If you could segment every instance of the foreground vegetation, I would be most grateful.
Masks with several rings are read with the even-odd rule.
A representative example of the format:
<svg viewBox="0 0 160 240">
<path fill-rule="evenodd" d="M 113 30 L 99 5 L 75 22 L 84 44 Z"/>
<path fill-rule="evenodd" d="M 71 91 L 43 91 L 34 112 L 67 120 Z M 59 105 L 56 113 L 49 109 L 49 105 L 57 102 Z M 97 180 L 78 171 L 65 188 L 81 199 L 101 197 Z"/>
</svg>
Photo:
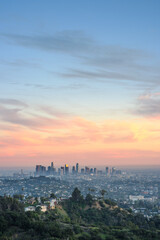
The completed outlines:
<svg viewBox="0 0 160 240">
<path fill-rule="evenodd" d="M 148 220 L 141 215 L 133 215 L 130 210 L 127 211 L 120 208 L 113 202 L 107 199 L 93 200 L 93 197 L 89 194 L 84 199 L 77 187 L 72 194 L 71 198 L 63 201 L 58 205 L 55 210 L 50 210 L 44 213 L 38 210 L 34 212 L 24 212 L 24 207 L 22 203 L 15 198 L 5 197 L 0 197 L 0 240 L 39 240 L 43 239 L 48 240 L 60 239 L 81 240 L 116 240 L 120 239 L 127 240 L 153 240 L 151 239 L 160 240 L 160 217 L 155 217 L 149 220 Z"/>
</svg>

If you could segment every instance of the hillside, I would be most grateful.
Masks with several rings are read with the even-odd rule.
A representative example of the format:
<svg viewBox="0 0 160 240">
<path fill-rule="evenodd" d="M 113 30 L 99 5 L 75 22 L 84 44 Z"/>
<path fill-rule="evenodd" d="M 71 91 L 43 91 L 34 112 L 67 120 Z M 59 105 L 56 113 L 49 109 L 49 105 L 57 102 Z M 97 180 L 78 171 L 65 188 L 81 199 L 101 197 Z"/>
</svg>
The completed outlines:
<svg viewBox="0 0 160 240">
<path fill-rule="evenodd" d="M 0 240 L 39 240 L 43 239 L 48 240 L 60 239 L 81 240 L 116 240 L 120 239 L 129 240 L 153 240 L 151 239 L 160 240 L 160 218 L 157 217 L 150 220 L 145 219 L 142 215 L 133 215 L 131 211 L 124 210 L 118 207 L 115 202 L 105 199 L 94 200 L 92 196 L 89 193 L 84 199 L 77 187 L 72 194 L 71 198 L 60 202 L 54 210 L 48 210 L 47 212 L 43 213 L 39 211 L 31 212 L 24 212 L 22 203 L 15 199 L 6 197 L 0 197 Z"/>
</svg>

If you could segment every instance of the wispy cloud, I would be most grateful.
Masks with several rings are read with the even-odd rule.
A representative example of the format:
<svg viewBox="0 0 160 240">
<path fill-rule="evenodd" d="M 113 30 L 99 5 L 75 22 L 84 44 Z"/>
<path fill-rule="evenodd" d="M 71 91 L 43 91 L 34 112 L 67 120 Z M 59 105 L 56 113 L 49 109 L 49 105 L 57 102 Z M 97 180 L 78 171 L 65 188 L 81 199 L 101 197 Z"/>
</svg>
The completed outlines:
<svg viewBox="0 0 160 240">
<path fill-rule="evenodd" d="M 25 47 L 31 47 L 33 48 L 51 52 L 55 51 L 59 52 L 66 53 L 73 55 L 81 53 L 87 51 L 87 52 L 92 49 L 94 41 L 90 38 L 86 36 L 83 32 L 79 31 L 63 31 L 53 35 L 46 35 L 48 36 L 42 35 L 38 35 L 32 36 L 13 34 L 1 34 L 0 37 L 3 38 L 7 39 L 7 41 L 13 43 L 24 46 Z"/>
<path fill-rule="evenodd" d="M 66 117 L 73 116 L 73 114 L 63 111 L 56 109 L 58 108 L 42 105 L 44 106 L 40 106 L 39 108 L 41 112 L 45 112 L 44 113 L 53 117 L 62 118 Z"/>
<path fill-rule="evenodd" d="M 28 105 L 25 103 L 21 101 L 16 99 L 12 99 L 0 98 L 0 104 L 9 105 L 19 106 L 23 107 L 27 107 Z"/>
<path fill-rule="evenodd" d="M 6 60 L 0 60 L 0 64 L 3 65 L 5 65 L 13 67 L 19 67 L 34 68 L 41 68 L 40 65 L 31 61 L 29 62 L 22 59 L 17 59 L 15 60 L 10 61 Z"/>
<path fill-rule="evenodd" d="M 137 98 L 137 103 L 135 109 L 134 108 L 133 113 L 138 115 L 152 117 L 160 116 L 160 93 L 158 92 L 154 92 L 156 93 L 147 93 L 143 95 L 140 95 L 138 99 Z"/>
<path fill-rule="evenodd" d="M 141 100 L 154 98 L 160 96 L 160 92 L 156 92 L 152 93 L 148 93 L 140 95 L 138 99 Z"/>
<path fill-rule="evenodd" d="M 112 79 L 121 80 L 138 80 L 138 78 L 136 76 L 135 78 L 130 74 L 125 74 L 117 72 L 101 70 L 94 71 L 96 70 L 91 71 L 87 71 L 78 69 L 69 69 L 68 72 L 60 74 L 62 77 L 71 78 L 76 79 L 74 78 L 85 79 L 96 80 L 103 81 L 107 79 L 114 80 Z"/>
<path fill-rule="evenodd" d="M 56 112 L 54 112 L 54 117 L 45 117 L 41 115 L 43 114 L 35 114 L 27 113 L 23 108 L 17 107 L 7 107 L 3 105 L 0 105 L 0 119 L 1 121 L 11 123 L 16 125 L 23 126 L 39 131 L 45 131 L 45 129 L 49 129 L 51 126 L 53 130 L 57 126 L 61 127 L 67 124 L 63 121 L 60 117 L 60 113 Z M 56 115 L 56 119 L 55 117 Z"/>
<path fill-rule="evenodd" d="M 160 80 L 160 73 L 159 68 L 150 63 L 155 61 L 154 57 L 139 49 L 125 48 L 127 47 L 109 45 L 101 44 L 97 42 L 92 38 L 88 36 L 82 31 L 63 31 L 57 33 L 53 35 L 36 35 L 32 36 L 13 34 L 1 34 L 1 38 L 5 39 L 9 43 L 16 44 L 23 47 L 37 49 L 37 50 L 46 51 L 51 54 L 55 52 L 59 53 L 66 54 L 73 57 L 77 59 L 81 65 L 81 68 L 77 68 L 69 69 L 65 72 L 60 73 L 61 76 L 68 78 L 78 78 L 102 80 L 108 81 L 109 80 L 125 80 L 138 82 L 143 83 L 150 85 L 158 84 Z"/>
</svg>

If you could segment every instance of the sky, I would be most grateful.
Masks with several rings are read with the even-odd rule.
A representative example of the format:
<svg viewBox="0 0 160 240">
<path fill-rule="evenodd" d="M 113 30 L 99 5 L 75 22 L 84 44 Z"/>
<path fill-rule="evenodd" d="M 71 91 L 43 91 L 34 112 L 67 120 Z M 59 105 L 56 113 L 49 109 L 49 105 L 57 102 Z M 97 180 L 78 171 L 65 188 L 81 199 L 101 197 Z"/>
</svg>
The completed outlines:
<svg viewBox="0 0 160 240">
<path fill-rule="evenodd" d="M 33 1 L 15 0 L 0 0 L 0 167 L 11 166 L 34 166 L 38 164 L 48 165 L 52 161 L 58 166 L 67 163 L 71 166 L 77 162 L 81 165 L 121 166 L 125 165 L 160 165 L 160 19 L 160 0 L 154 0 L 83 0 L 79 1 L 71 0 L 37 0 Z"/>
</svg>

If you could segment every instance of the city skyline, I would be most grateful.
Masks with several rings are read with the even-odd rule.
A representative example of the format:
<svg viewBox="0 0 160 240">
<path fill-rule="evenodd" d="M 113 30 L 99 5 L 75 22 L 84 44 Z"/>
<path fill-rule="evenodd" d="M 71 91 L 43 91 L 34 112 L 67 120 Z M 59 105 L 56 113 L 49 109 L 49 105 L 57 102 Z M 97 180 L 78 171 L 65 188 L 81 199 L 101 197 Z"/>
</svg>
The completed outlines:
<svg viewBox="0 0 160 240">
<path fill-rule="evenodd" d="M 33 1 L 7 0 L 0 3 L 0 122 L 0 167 L 34 166 L 40 164 L 45 165 L 53 161 L 60 166 L 65 164 L 74 165 L 78 162 L 82 166 L 89 166 L 160 165 L 160 150 L 159 146 L 160 138 L 160 72 L 159 68 L 160 60 L 160 1 L 138 0 L 130 2 L 126 0 L 119 1 L 113 0 L 76 1 L 71 0 L 51 1 Z"/>
<path fill-rule="evenodd" d="M 41 165 L 40 164 L 36 165 L 34 175 L 35 177 L 42 176 L 50 176 L 75 175 L 83 174 L 92 175 L 100 175 L 104 174 L 107 175 L 111 175 L 113 176 L 118 174 L 118 175 L 122 173 L 120 169 L 116 169 L 114 166 L 110 167 L 106 166 L 103 170 L 101 169 L 97 169 L 96 167 L 92 166 L 93 167 L 88 166 L 80 167 L 79 169 L 79 163 L 77 163 L 74 165 L 70 165 L 66 164 L 63 166 L 55 166 L 55 165 L 52 161 L 51 164 L 49 166 L 45 166 Z M 21 169 L 21 174 L 23 177 L 23 169 Z"/>
</svg>

